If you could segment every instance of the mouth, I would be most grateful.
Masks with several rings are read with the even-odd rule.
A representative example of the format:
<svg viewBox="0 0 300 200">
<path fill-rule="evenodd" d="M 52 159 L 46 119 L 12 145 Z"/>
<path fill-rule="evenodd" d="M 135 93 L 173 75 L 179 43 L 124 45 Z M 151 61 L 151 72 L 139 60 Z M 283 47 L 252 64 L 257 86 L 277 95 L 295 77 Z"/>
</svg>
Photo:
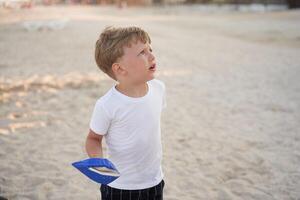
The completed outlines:
<svg viewBox="0 0 300 200">
<path fill-rule="evenodd" d="M 156 70 L 156 64 L 152 64 L 149 68 L 149 70 L 154 71 Z"/>
</svg>

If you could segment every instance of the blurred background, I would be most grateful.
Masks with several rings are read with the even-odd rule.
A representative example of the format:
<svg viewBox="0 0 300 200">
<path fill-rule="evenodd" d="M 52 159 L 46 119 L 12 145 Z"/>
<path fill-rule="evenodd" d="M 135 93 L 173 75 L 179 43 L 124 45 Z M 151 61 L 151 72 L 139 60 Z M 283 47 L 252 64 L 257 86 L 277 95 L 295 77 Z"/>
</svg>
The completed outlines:
<svg viewBox="0 0 300 200">
<path fill-rule="evenodd" d="M 291 9 L 300 7 L 300 2 L 297 0 L 0 0 L 2 7 L 10 8 L 14 7 L 29 8 L 34 4 L 41 5 L 67 4 L 70 5 L 78 4 L 93 5 L 107 5 L 116 4 L 120 7 L 123 7 L 127 5 L 133 6 L 136 5 L 156 5 L 161 6 L 162 4 L 166 5 L 175 4 L 200 4 L 204 5 L 211 4 L 215 4 L 219 6 L 223 5 L 234 4 L 234 6 L 238 7 L 241 5 L 262 5 L 266 6 L 273 5 L 284 5 Z"/>
<path fill-rule="evenodd" d="M 300 80 L 300 1 L 295 0 L 92 0 L 0 0 L 0 196 L 13 200 L 100 199 L 99 185 L 93 183 L 71 166 L 72 162 L 86 158 L 84 144 L 94 103 L 115 83 L 98 69 L 94 60 L 95 43 L 105 26 L 140 26 L 150 34 L 158 66 L 157 78 L 165 82 L 167 89 L 167 107 L 162 116 L 163 166 L 165 177 L 165 200 L 298 200 L 300 196 Z"/>
</svg>

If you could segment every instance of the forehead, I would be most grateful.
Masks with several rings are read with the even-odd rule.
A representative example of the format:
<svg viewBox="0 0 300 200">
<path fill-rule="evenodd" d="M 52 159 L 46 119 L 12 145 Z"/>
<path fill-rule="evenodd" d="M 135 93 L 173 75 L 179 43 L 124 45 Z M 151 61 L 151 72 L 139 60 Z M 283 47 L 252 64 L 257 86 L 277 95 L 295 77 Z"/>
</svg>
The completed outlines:
<svg viewBox="0 0 300 200">
<path fill-rule="evenodd" d="M 124 47 L 124 51 L 125 55 L 127 53 L 136 53 L 144 49 L 145 48 L 150 46 L 150 44 L 148 42 L 144 43 L 143 41 L 139 40 L 134 40 L 130 42 L 129 45 L 125 45 Z"/>
</svg>

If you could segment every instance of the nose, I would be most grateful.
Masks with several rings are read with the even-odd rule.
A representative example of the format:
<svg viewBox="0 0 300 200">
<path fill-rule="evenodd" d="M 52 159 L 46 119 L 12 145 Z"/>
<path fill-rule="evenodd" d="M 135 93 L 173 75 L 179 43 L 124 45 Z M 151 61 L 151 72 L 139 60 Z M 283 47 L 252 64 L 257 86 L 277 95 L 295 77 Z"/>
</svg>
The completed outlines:
<svg viewBox="0 0 300 200">
<path fill-rule="evenodd" d="M 151 61 L 155 60 L 155 57 L 153 53 L 151 52 L 149 52 L 149 61 Z"/>
</svg>

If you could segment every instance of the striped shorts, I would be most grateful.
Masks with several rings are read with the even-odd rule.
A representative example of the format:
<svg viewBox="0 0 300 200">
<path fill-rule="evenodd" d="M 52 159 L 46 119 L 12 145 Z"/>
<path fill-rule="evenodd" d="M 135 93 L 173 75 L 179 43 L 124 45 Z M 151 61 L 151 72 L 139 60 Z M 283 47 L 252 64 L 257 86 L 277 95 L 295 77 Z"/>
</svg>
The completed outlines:
<svg viewBox="0 0 300 200">
<path fill-rule="evenodd" d="M 165 184 L 163 180 L 159 183 L 159 184 L 150 188 L 148 188 L 140 190 L 125 190 L 113 188 L 107 185 L 101 185 L 100 189 L 101 193 L 102 200 L 163 200 L 163 189 Z"/>
</svg>

